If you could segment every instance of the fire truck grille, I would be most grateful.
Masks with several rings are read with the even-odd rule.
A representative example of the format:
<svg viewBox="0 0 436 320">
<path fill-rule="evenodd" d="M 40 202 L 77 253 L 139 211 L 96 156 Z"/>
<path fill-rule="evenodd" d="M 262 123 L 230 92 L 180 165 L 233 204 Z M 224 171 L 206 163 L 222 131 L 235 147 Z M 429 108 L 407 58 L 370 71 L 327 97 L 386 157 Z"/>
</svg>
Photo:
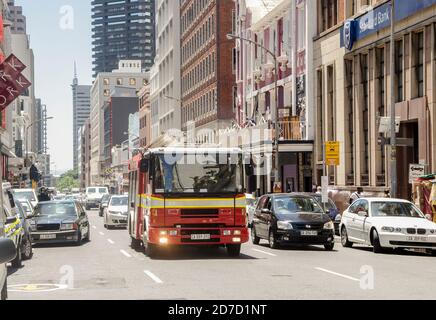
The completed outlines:
<svg viewBox="0 0 436 320">
<path fill-rule="evenodd" d="M 189 235 L 189 236 L 193 234 L 205 234 L 216 235 L 220 235 L 220 230 L 206 230 L 202 229 L 192 230 L 187 229 L 189 230 L 183 230 L 181 231 L 181 235 L 184 236 Z"/>
<path fill-rule="evenodd" d="M 219 210 L 217 209 L 182 209 L 181 212 L 181 217 L 184 218 L 218 218 L 219 214 Z"/>
</svg>

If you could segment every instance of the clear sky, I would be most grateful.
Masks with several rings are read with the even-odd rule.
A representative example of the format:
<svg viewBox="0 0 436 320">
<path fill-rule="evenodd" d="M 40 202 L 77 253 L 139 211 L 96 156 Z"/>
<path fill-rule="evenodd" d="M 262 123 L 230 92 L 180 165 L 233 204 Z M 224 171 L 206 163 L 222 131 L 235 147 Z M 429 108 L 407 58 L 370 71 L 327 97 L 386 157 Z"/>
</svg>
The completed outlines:
<svg viewBox="0 0 436 320">
<path fill-rule="evenodd" d="M 35 58 L 35 81 L 36 97 L 42 99 L 42 103 L 47 105 L 48 115 L 55 118 L 48 121 L 48 151 L 56 165 L 52 165 L 52 170 L 59 172 L 73 168 L 72 98 L 71 87 L 74 71 L 74 60 L 77 64 L 79 84 L 91 84 L 92 80 L 91 24 L 91 0 L 16 0 L 15 4 L 23 7 L 23 13 L 27 19 L 27 32 L 30 36 L 30 42 Z"/>
</svg>

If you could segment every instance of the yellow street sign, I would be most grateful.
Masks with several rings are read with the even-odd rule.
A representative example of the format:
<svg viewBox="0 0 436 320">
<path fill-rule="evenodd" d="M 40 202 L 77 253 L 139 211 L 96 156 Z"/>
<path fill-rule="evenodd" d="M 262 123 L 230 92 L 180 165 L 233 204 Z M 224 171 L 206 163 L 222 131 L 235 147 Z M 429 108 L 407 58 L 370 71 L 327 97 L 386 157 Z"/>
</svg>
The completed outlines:
<svg viewBox="0 0 436 320">
<path fill-rule="evenodd" d="M 327 141 L 325 145 L 326 160 L 326 164 L 330 166 L 339 166 L 340 164 L 340 143 L 337 141 Z"/>
</svg>

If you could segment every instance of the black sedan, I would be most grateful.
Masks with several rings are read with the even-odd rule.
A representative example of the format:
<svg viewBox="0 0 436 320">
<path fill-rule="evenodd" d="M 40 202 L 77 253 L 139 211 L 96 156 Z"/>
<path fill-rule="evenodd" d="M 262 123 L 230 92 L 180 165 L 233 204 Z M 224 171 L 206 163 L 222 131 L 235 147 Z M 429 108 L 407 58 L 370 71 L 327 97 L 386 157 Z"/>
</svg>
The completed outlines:
<svg viewBox="0 0 436 320">
<path fill-rule="evenodd" d="M 33 220 L 32 221 L 32 239 L 34 243 L 56 243 L 71 242 L 80 245 L 83 240 L 88 241 L 90 240 L 90 227 L 88 217 L 85 210 L 78 202 L 65 200 L 67 201 L 53 201 L 40 203 L 36 206 Z"/>
<path fill-rule="evenodd" d="M 334 246 L 334 225 L 329 216 L 323 210 L 319 204 L 312 196 L 295 194 L 272 194 L 262 196 L 259 200 L 254 216 L 252 230 L 252 240 L 254 244 L 259 244 L 261 238 L 268 240 L 271 248 L 277 248 L 281 245 L 290 244 L 324 245 L 325 249 L 329 251 L 333 250 Z"/>
</svg>

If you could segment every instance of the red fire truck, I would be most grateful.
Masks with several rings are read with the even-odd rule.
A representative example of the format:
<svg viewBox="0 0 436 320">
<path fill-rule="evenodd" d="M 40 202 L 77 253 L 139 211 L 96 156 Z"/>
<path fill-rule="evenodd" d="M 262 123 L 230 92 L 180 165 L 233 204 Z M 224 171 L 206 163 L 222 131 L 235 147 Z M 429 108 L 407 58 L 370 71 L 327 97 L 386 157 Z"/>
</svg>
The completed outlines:
<svg viewBox="0 0 436 320">
<path fill-rule="evenodd" d="M 249 238 L 246 217 L 246 202 L 244 186 L 244 172 L 248 171 L 249 166 L 244 164 L 242 151 L 237 148 L 203 148 L 170 147 L 150 149 L 136 156 L 129 164 L 129 176 L 130 184 L 129 197 L 130 209 L 128 224 L 132 248 L 143 248 L 147 256 L 154 256 L 162 247 L 177 245 L 209 245 L 226 246 L 229 256 L 239 256 L 242 243 L 247 242 Z"/>
</svg>

